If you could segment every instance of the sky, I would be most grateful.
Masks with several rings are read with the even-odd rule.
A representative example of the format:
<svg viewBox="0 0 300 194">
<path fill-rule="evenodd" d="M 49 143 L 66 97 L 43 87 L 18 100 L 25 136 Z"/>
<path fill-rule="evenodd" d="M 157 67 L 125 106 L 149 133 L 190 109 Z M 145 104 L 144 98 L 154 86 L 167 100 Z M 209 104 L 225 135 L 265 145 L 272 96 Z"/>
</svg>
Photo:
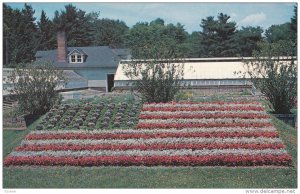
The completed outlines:
<svg viewBox="0 0 300 194">
<path fill-rule="evenodd" d="M 217 17 L 218 13 L 224 13 L 231 16 L 230 20 L 237 23 L 238 28 L 249 26 L 260 26 L 265 30 L 272 25 L 277 24 L 282 24 L 290 21 L 290 18 L 294 15 L 293 8 L 296 3 L 289 2 L 277 3 L 225 3 L 207 3 L 201 2 L 179 3 L 164 3 L 160 2 L 148 3 L 145 2 L 141 3 L 134 2 L 128 3 L 112 3 L 114 2 L 102 3 L 97 2 L 84 3 L 74 2 L 73 5 L 82 10 L 88 12 L 100 12 L 100 18 L 118 19 L 123 21 L 130 27 L 131 27 L 138 22 L 149 22 L 154 20 L 159 17 L 163 19 L 166 24 L 171 23 L 175 24 L 178 22 L 184 25 L 186 30 L 190 33 L 194 31 L 201 31 L 200 24 L 202 19 L 204 19 L 209 16 Z M 49 18 L 53 18 L 55 10 L 64 10 L 64 6 L 70 3 L 63 3 L 54 2 L 50 3 L 29 3 L 36 12 L 35 16 L 38 20 L 43 9 Z M 22 9 L 24 7 L 24 3 L 7 3 L 10 7 Z"/>
</svg>

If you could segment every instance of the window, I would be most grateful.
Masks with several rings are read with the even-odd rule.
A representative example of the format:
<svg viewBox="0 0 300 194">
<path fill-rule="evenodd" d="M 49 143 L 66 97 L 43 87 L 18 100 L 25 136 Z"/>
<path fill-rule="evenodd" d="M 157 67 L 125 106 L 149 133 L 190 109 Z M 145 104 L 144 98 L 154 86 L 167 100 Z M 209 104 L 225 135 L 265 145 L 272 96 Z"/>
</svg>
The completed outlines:
<svg viewBox="0 0 300 194">
<path fill-rule="evenodd" d="M 82 62 L 82 56 L 81 55 L 77 55 L 77 62 L 80 63 Z"/>
<path fill-rule="evenodd" d="M 83 63 L 83 59 L 82 55 L 74 55 L 76 54 L 70 56 L 70 62 L 73 63 Z"/>
<path fill-rule="evenodd" d="M 75 55 L 71 55 L 71 62 L 74 63 L 76 62 L 76 56 Z"/>
</svg>

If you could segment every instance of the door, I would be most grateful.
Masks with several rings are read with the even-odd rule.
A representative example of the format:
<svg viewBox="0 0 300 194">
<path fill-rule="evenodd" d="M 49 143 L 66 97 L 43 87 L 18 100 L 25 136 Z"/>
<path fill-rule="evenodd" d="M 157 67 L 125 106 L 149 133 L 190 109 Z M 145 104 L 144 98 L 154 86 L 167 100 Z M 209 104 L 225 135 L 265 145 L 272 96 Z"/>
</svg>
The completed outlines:
<svg viewBox="0 0 300 194">
<path fill-rule="evenodd" d="M 111 92 L 112 88 L 114 85 L 114 74 L 107 74 L 107 92 Z"/>
</svg>

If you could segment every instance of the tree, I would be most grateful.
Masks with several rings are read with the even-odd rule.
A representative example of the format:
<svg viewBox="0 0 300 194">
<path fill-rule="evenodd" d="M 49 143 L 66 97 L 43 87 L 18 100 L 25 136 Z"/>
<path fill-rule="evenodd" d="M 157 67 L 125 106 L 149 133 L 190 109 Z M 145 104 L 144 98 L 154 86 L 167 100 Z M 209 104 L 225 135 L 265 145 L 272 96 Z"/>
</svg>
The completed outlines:
<svg viewBox="0 0 300 194">
<path fill-rule="evenodd" d="M 42 11 L 40 20 L 38 23 L 39 40 L 38 49 L 41 50 L 45 50 L 54 49 L 56 46 L 56 34 L 53 30 L 54 25 L 53 24 L 46 15 L 46 14 L 43 9 Z"/>
<path fill-rule="evenodd" d="M 265 33 L 266 37 L 266 40 L 270 43 L 282 42 L 283 41 L 288 42 L 292 45 L 293 51 L 293 55 L 296 56 L 297 54 L 297 6 L 294 6 L 294 14 L 292 18 L 291 17 L 291 22 L 287 22 L 283 24 L 275 25 L 273 25 L 267 29 Z M 283 49 L 281 55 L 286 55 L 286 53 Z"/>
<path fill-rule="evenodd" d="M 229 22 L 230 16 L 226 15 L 227 14 L 220 13 L 218 16 L 218 22 L 217 31 L 219 43 L 219 46 L 217 43 L 218 54 L 219 52 L 220 56 L 233 56 L 235 55 L 237 51 L 236 46 L 234 39 L 234 36 L 236 32 L 236 23 L 234 22 Z"/>
<path fill-rule="evenodd" d="M 44 114 L 50 110 L 53 105 L 60 102 L 60 97 L 56 89 L 59 85 L 60 86 L 65 83 L 66 79 L 63 75 L 63 71 L 57 69 L 50 64 L 46 63 L 39 64 L 27 64 L 22 67 L 19 67 L 13 70 L 11 74 L 6 78 L 8 79 L 3 81 L 10 83 L 11 87 L 6 90 L 16 97 L 21 113 L 26 114 L 37 115 L 39 116 Z"/>
<path fill-rule="evenodd" d="M 298 5 L 294 6 L 294 14 L 292 18 L 291 19 L 291 25 L 290 25 L 292 33 L 293 33 L 292 36 L 292 37 L 295 43 L 296 41 L 297 43 L 297 6 Z"/>
<path fill-rule="evenodd" d="M 18 27 L 20 28 L 24 28 L 19 31 L 23 34 L 19 38 L 20 41 L 23 47 L 21 48 L 19 53 L 20 53 L 25 60 L 21 60 L 25 62 L 30 62 L 34 60 L 35 58 L 34 56 L 36 51 L 37 45 L 37 28 L 35 22 L 36 18 L 34 16 L 35 11 L 34 11 L 30 5 L 25 4 L 23 9 L 21 10 L 22 14 L 22 25 Z M 20 35 L 21 34 L 17 35 L 20 36 Z"/>
<path fill-rule="evenodd" d="M 292 34 L 291 37 L 293 42 L 294 52 L 294 56 L 297 56 L 297 41 L 298 43 L 297 39 L 298 41 L 297 36 L 297 6 L 298 5 L 294 6 L 294 15 L 291 19 L 291 26 L 290 24 Z"/>
<path fill-rule="evenodd" d="M 236 35 L 236 39 L 238 47 L 237 47 L 239 51 L 238 52 L 240 56 L 247 57 L 252 56 L 252 52 L 259 49 L 258 47 L 258 43 L 262 41 L 263 41 L 262 32 L 263 34 L 263 29 L 260 27 L 253 27 L 249 26 L 247 27 L 243 27 L 239 30 L 237 31 Z"/>
<path fill-rule="evenodd" d="M 95 36 L 94 43 L 92 44 L 99 46 L 110 46 L 115 48 L 119 48 L 124 46 L 124 37 L 127 32 L 129 28 L 128 27 L 123 21 L 118 20 L 104 19 L 100 19 L 102 20 L 97 20 L 95 23 Z"/>
<path fill-rule="evenodd" d="M 287 23 L 277 25 L 273 25 L 267 29 L 265 33 L 266 39 L 269 43 L 274 43 L 280 41 L 291 41 L 293 40 L 293 36 L 291 28 L 291 23 L 287 22 Z"/>
<path fill-rule="evenodd" d="M 237 51 L 234 36 L 236 32 L 236 23 L 234 22 L 229 22 L 230 16 L 226 15 L 227 14 L 220 13 L 217 18 L 217 20 L 215 20 L 213 16 L 210 16 L 205 19 L 202 19 L 202 21 L 200 25 L 203 29 L 201 33 L 201 42 L 203 45 L 205 53 L 201 54 L 207 57 L 231 57 L 236 55 Z"/>
<path fill-rule="evenodd" d="M 214 47 L 217 43 L 217 35 L 216 31 L 217 21 L 215 21 L 213 16 L 210 16 L 205 19 L 202 19 L 202 21 L 200 25 L 203 29 L 201 33 L 200 31 L 201 42 L 204 48 L 205 53 L 200 54 L 205 57 L 214 57 L 218 55 L 218 54 Z"/>
<path fill-rule="evenodd" d="M 126 64 L 123 64 L 123 70 L 126 76 L 132 80 L 134 80 L 132 89 L 146 101 L 149 102 L 167 102 L 173 100 L 177 92 L 179 91 L 183 77 L 183 65 L 184 61 L 180 59 L 181 54 L 178 45 L 180 45 L 184 40 L 185 33 L 182 33 L 183 29 L 182 25 L 173 26 L 175 25 L 169 25 L 165 26 L 159 19 L 160 22 L 151 22 L 151 24 L 145 23 L 138 23 L 130 30 L 128 35 L 127 44 L 132 46 L 131 47 L 133 59 Z"/>
<path fill-rule="evenodd" d="M 67 40 L 67 45 L 70 46 L 88 46 L 92 44 L 93 40 L 93 28 L 90 19 L 87 14 L 83 11 L 77 8 L 71 4 L 65 6 L 65 10 L 60 12 L 56 11 L 55 14 L 53 21 L 55 25 L 56 30 L 59 31 L 63 30 L 66 32 Z"/>
<path fill-rule="evenodd" d="M 164 20 L 160 18 L 158 18 L 150 22 L 150 25 L 159 25 L 164 26 L 165 24 Z"/>
<path fill-rule="evenodd" d="M 201 37 L 200 32 L 195 32 L 195 31 L 191 33 L 193 34 L 188 35 L 188 37 L 185 43 L 186 47 L 186 53 L 188 58 L 197 58 L 202 56 L 202 53 L 204 53 L 203 46 L 201 42 Z"/>
<path fill-rule="evenodd" d="M 3 4 L 3 62 L 4 66 L 7 66 L 9 63 L 11 59 L 11 56 L 9 51 L 12 49 L 11 45 L 9 44 L 10 40 L 9 40 L 11 35 L 12 29 L 12 24 L 14 20 L 13 11 L 10 7 L 5 4 Z"/>
<path fill-rule="evenodd" d="M 279 41 L 275 43 L 260 43 L 260 52 L 254 52 L 253 57 L 255 59 L 247 60 L 245 63 L 246 71 L 246 75 L 250 77 L 252 82 L 265 95 L 272 105 L 275 113 L 284 114 L 289 114 L 291 109 L 294 105 L 297 98 L 297 66 L 295 63 L 293 53 L 293 49 L 290 42 L 283 41 Z M 284 57 L 281 55 L 283 52 L 287 54 Z"/>
<path fill-rule="evenodd" d="M 164 22 L 160 19 L 151 22 L 150 24 L 146 23 L 138 23 L 131 28 L 128 32 L 125 37 L 125 46 L 131 49 L 133 58 L 142 58 L 147 57 L 150 59 L 157 59 L 158 55 L 154 52 L 149 52 L 149 50 L 154 51 L 152 50 L 157 50 L 162 46 L 159 44 L 164 44 L 164 49 L 160 52 L 169 52 L 171 53 L 166 53 L 160 56 L 171 56 L 172 53 L 176 54 L 175 58 L 184 57 L 184 52 L 180 49 L 182 49 L 188 34 L 184 29 L 183 25 L 178 23 L 176 26 L 172 24 L 164 25 L 163 26 Z"/>
<path fill-rule="evenodd" d="M 34 60 L 34 56 L 36 51 L 37 43 L 37 28 L 35 22 L 34 11 L 31 6 L 25 4 L 22 10 L 15 9 L 15 10 L 4 4 L 3 9 L 3 18 L 4 30 L 5 44 L 6 42 L 5 49 L 5 54 L 8 58 L 7 60 L 11 63 L 15 64 L 23 62 L 30 62 Z M 8 49 L 8 54 L 7 52 Z"/>
</svg>

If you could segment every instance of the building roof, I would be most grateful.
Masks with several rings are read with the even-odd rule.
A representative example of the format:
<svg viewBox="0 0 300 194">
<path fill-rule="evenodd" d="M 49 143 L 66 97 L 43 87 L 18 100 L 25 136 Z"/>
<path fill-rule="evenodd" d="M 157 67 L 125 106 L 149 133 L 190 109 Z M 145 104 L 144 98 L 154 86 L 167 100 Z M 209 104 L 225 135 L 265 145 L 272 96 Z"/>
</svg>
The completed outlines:
<svg viewBox="0 0 300 194">
<path fill-rule="evenodd" d="M 209 59 L 205 60 L 194 60 L 194 62 L 187 62 L 183 64 L 184 72 L 184 79 L 188 80 L 203 79 L 239 79 L 241 78 L 241 74 L 237 74 L 234 72 L 245 72 L 244 65 L 245 64 L 241 61 L 227 61 L 222 59 L 221 62 L 214 60 L 209 61 Z M 120 80 L 130 80 L 129 78 L 124 75 L 123 68 L 124 64 L 126 64 L 126 61 L 122 61 L 118 67 L 115 76 L 115 81 Z"/>
<path fill-rule="evenodd" d="M 63 73 L 66 78 L 67 78 L 68 82 L 73 81 L 87 81 L 87 79 L 81 76 L 72 70 L 63 70 Z"/>
<path fill-rule="evenodd" d="M 74 48 L 76 49 L 72 49 L 74 50 L 70 52 L 69 51 L 68 56 L 74 53 L 78 54 L 76 53 L 83 55 L 87 55 L 82 49 Z"/>
<path fill-rule="evenodd" d="M 67 85 L 68 85 L 67 89 L 73 89 L 78 88 L 76 84 L 73 83 L 75 82 L 79 82 L 83 83 L 83 86 L 86 82 L 86 86 L 83 87 L 87 87 L 88 86 L 87 84 L 88 80 L 85 78 L 81 76 L 72 70 L 63 70 L 63 73 L 65 77 L 67 80 Z M 3 85 L 3 96 L 8 95 L 10 95 L 10 93 L 7 89 L 11 87 L 11 82 L 8 82 L 7 77 L 15 70 L 12 68 L 3 68 L 3 79 L 4 79 L 2 83 Z M 64 89 L 63 87 L 59 87 L 55 89 Z M 19 79 L 18 77 L 15 79 Z"/>
<path fill-rule="evenodd" d="M 57 49 L 53 50 L 43 51 L 37 51 L 36 56 L 35 54 L 36 60 L 37 61 L 47 61 L 51 62 L 56 66 L 62 68 L 75 68 L 98 67 L 117 67 L 121 59 L 129 59 L 130 57 L 130 51 L 127 49 L 113 49 L 107 46 L 96 46 L 92 47 L 68 47 L 67 49 L 68 53 L 66 54 L 73 52 L 75 49 L 80 52 L 85 53 L 87 57 L 83 63 L 78 63 L 58 62 L 57 59 Z"/>
</svg>

